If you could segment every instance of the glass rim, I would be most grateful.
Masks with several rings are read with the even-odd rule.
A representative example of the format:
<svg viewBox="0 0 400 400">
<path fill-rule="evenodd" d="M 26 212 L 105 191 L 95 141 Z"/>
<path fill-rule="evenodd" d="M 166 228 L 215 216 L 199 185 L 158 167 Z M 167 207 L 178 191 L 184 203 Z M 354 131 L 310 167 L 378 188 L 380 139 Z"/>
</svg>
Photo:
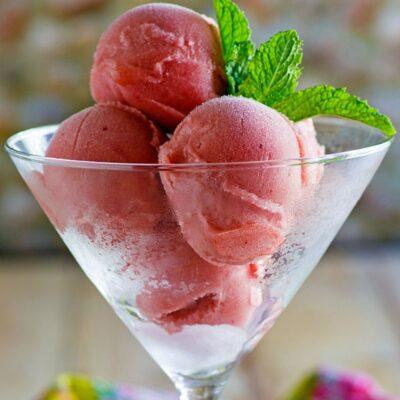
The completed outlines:
<svg viewBox="0 0 400 400">
<path fill-rule="evenodd" d="M 321 117 L 315 120 L 316 125 L 334 125 L 342 127 L 350 126 L 359 130 L 364 129 L 365 131 L 376 132 L 382 136 L 382 141 L 376 144 L 350 150 L 332 153 L 317 157 L 304 157 L 288 159 L 281 159 L 254 161 L 221 162 L 209 163 L 164 164 L 106 162 L 78 160 L 55 158 L 28 153 L 17 149 L 12 145 L 19 139 L 42 132 L 55 132 L 59 124 L 41 126 L 21 131 L 13 135 L 7 139 L 4 146 L 7 153 L 14 157 L 45 165 L 75 168 L 88 169 L 121 170 L 127 171 L 138 170 L 155 170 L 159 171 L 166 170 L 185 170 L 219 168 L 245 168 L 269 166 L 273 167 L 294 166 L 314 164 L 327 164 L 362 157 L 379 152 L 389 147 L 395 137 L 386 137 L 381 131 L 358 122 L 342 118 L 332 117 Z"/>
</svg>

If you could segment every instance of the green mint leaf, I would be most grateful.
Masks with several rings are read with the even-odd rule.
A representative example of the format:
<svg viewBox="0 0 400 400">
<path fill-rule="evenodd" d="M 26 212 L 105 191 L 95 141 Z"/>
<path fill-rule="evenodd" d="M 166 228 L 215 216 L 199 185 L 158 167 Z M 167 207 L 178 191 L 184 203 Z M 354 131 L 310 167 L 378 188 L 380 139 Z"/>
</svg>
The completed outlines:
<svg viewBox="0 0 400 400">
<path fill-rule="evenodd" d="M 222 46 L 228 83 L 228 94 L 236 95 L 251 98 L 276 109 L 295 122 L 308 118 L 320 115 L 328 115 L 344 117 L 365 123 L 381 130 L 389 137 L 393 136 L 396 131 L 389 118 L 371 106 L 364 100 L 349 94 L 345 88 L 337 89 L 330 86 L 319 86 L 296 92 L 297 85 L 302 72 L 300 66 L 302 59 L 302 43 L 296 31 L 292 30 L 278 33 L 256 51 L 251 39 L 251 30 L 245 15 L 232 0 L 213 0 L 220 30 Z"/>
<path fill-rule="evenodd" d="M 242 84 L 246 77 L 248 68 L 250 61 L 253 56 L 255 51 L 254 46 L 251 42 L 242 42 L 240 43 L 235 43 L 233 48 L 232 59 L 226 62 L 225 67 L 225 71 L 227 76 L 228 82 L 228 94 L 237 94 L 239 86 Z"/>
<path fill-rule="evenodd" d="M 230 60 L 234 58 L 235 48 L 235 44 L 250 41 L 251 36 L 251 32 L 247 18 L 237 5 L 230 0 L 215 0 L 214 4 L 220 29 L 221 38 L 224 56 L 225 60 Z"/>
<path fill-rule="evenodd" d="M 228 81 L 228 94 L 236 94 L 239 86 L 244 80 L 247 74 L 247 68 L 249 63 L 255 52 L 255 48 L 251 40 L 251 30 L 247 19 L 245 15 L 233 1 L 229 0 L 214 0 L 214 4 L 219 25 L 225 65 L 225 70 Z"/>
<path fill-rule="evenodd" d="M 249 64 L 247 77 L 239 88 L 239 95 L 246 97 L 252 98 L 269 106 L 281 100 L 295 92 L 302 70 L 299 66 L 302 60 L 302 43 L 296 31 L 290 30 L 275 35 L 258 49 Z"/>
<path fill-rule="evenodd" d="M 284 114 L 290 119 L 295 122 L 308 118 L 323 115 L 338 116 L 358 121 L 379 129 L 385 133 L 388 138 L 396 134 L 396 130 L 388 117 L 369 105 L 366 100 L 362 100 L 358 97 L 352 95 L 347 92 L 346 88 L 336 88 L 326 85 L 313 87 L 295 93 L 288 97 L 280 101 L 273 104 L 272 107 Z"/>
</svg>

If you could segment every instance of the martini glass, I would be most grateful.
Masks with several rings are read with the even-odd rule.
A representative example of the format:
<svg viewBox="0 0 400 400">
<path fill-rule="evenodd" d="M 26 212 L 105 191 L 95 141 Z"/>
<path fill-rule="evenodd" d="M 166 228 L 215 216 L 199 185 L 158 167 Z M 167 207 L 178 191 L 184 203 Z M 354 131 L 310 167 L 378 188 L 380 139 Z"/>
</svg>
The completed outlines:
<svg viewBox="0 0 400 400">
<path fill-rule="evenodd" d="M 81 267 L 120 318 L 174 383 L 183 399 L 218 399 L 233 368 L 244 355 L 252 350 L 280 315 L 317 263 L 357 202 L 379 166 L 391 143 L 380 131 L 346 120 L 327 118 L 317 121 L 318 140 L 326 149 L 326 155 L 320 158 L 236 163 L 177 165 L 149 165 L 95 162 L 46 158 L 46 150 L 56 130 L 56 126 L 41 127 L 18 133 L 7 141 L 6 148 L 21 175 Z M 245 180 L 261 179 L 274 171 L 303 174 L 309 178 L 297 201 L 287 213 L 291 216 L 283 239 L 271 254 L 242 265 L 213 265 L 199 256 L 182 234 L 173 210 L 163 189 L 162 180 L 167 179 L 174 182 L 185 181 L 188 185 L 187 202 L 195 201 L 189 184 L 201 182 L 206 197 L 212 202 L 217 183 L 238 176 Z M 267 248 L 271 237 L 256 237 L 258 243 Z M 190 218 L 205 218 L 193 212 Z"/>
</svg>

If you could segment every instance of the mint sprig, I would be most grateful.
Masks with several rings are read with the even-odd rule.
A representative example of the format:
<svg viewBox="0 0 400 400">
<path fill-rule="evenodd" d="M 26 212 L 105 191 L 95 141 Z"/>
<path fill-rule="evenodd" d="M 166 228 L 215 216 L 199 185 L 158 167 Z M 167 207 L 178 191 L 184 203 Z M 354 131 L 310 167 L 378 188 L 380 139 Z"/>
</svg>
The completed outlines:
<svg viewBox="0 0 400 400">
<path fill-rule="evenodd" d="M 225 63 L 225 71 L 227 76 L 228 82 L 228 93 L 232 95 L 239 95 L 239 88 L 242 83 L 246 78 L 250 61 L 253 56 L 255 49 L 254 45 L 250 42 L 243 42 L 241 43 L 235 43 L 233 50 L 233 59 Z M 237 60 L 242 60 L 242 62 L 238 64 Z"/>
<path fill-rule="evenodd" d="M 317 86 L 301 91 L 295 92 L 302 70 L 300 66 L 302 59 L 302 42 L 294 30 L 278 33 L 256 51 L 251 39 L 251 31 L 245 15 L 232 0 L 214 0 L 217 17 L 220 29 L 228 86 L 228 94 L 237 95 L 251 98 L 276 109 L 295 122 L 308 118 L 323 115 L 338 116 L 355 120 L 379 129 L 389 137 L 395 135 L 396 131 L 389 118 L 371 106 L 364 100 L 350 94 L 343 88 L 339 89 L 329 86 Z"/>
<path fill-rule="evenodd" d="M 255 47 L 251 40 L 251 30 L 247 19 L 244 13 L 240 10 L 238 6 L 230 0 L 214 0 L 215 9 L 220 30 L 223 53 L 225 64 L 225 70 L 228 82 L 228 94 L 237 94 L 238 88 L 247 75 L 247 71 L 248 65 L 253 56 L 255 51 Z"/>
<path fill-rule="evenodd" d="M 348 93 L 346 88 L 336 88 L 326 85 L 322 85 L 309 88 L 305 90 L 297 92 L 279 102 L 273 104 L 273 108 L 284 114 L 290 119 L 295 122 L 312 117 L 323 115 L 333 115 L 358 121 L 379 129 L 389 137 L 394 135 L 396 131 L 389 118 L 368 104 L 366 100 L 361 99 Z"/>
<path fill-rule="evenodd" d="M 248 74 L 246 80 L 240 85 L 238 94 L 247 97 L 252 98 L 260 102 L 270 106 L 277 102 L 294 93 L 297 87 L 299 78 L 301 76 L 302 70 L 299 66 L 302 60 L 302 43 L 296 31 L 290 30 L 275 35 L 257 50 L 254 57 L 249 64 L 248 69 Z"/>
</svg>

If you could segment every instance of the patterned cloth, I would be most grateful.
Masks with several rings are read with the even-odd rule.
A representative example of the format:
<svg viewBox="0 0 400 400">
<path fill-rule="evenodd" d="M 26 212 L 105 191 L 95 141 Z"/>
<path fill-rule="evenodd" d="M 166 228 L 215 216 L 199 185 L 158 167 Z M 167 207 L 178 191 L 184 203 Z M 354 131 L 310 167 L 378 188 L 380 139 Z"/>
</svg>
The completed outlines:
<svg viewBox="0 0 400 400">
<path fill-rule="evenodd" d="M 174 393 L 170 393 L 145 389 L 126 385 L 113 385 L 101 379 L 94 379 L 84 376 L 79 376 L 63 374 L 58 377 L 56 383 L 37 400 L 162 400 L 178 400 L 178 396 Z"/>
<path fill-rule="evenodd" d="M 290 395 L 283 400 L 400 400 L 399 398 L 388 395 L 383 390 L 372 378 L 365 374 L 338 370 L 330 368 L 321 368 L 304 379 Z M 102 380 L 83 376 L 61 375 L 53 386 L 37 400 L 178 400 L 177 394 L 166 392 L 155 391 L 124 385 L 113 385 Z"/>
<path fill-rule="evenodd" d="M 389 395 L 369 376 L 363 373 L 355 372 L 343 371 L 331 368 L 321 368 L 304 379 L 286 400 L 400 400 L 400 399 Z"/>
</svg>

